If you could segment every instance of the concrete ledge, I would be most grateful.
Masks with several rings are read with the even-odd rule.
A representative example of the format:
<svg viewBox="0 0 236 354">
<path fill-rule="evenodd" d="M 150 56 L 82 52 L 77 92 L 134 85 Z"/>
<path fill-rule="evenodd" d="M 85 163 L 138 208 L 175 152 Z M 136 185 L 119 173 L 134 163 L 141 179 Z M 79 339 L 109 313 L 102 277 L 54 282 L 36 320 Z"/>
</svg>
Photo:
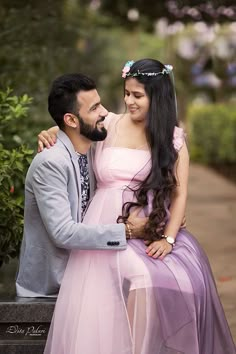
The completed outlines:
<svg viewBox="0 0 236 354">
<path fill-rule="evenodd" d="M 0 299 L 0 354 L 42 354 L 48 333 L 49 328 L 55 305 L 55 299 L 39 298 L 20 298 L 16 297 L 10 300 L 4 299 Z"/>
<path fill-rule="evenodd" d="M 9 343 L 4 344 L 0 344 L 0 354 L 43 354 L 45 343 L 44 341 L 40 343 L 31 344 L 27 343 L 26 344 L 20 343 L 13 344 Z"/>
</svg>

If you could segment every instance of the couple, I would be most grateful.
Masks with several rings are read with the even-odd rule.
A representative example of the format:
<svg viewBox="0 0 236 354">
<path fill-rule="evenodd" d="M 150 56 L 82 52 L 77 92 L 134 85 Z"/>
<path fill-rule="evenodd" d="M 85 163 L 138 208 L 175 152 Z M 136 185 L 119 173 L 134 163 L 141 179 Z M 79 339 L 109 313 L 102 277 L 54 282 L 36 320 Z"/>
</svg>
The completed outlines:
<svg viewBox="0 0 236 354">
<path fill-rule="evenodd" d="M 97 184 L 96 192 L 83 218 L 83 230 L 89 229 L 96 233 L 108 223 L 108 234 L 111 234 L 111 224 L 121 221 L 122 232 L 126 227 L 127 235 L 132 237 L 136 230 L 132 217 L 139 223 L 137 216 L 148 218 L 143 230 L 143 240 L 135 239 L 128 240 L 126 248 L 120 251 L 108 250 L 72 250 L 63 278 L 44 354 L 175 354 L 179 353 L 192 354 L 234 354 L 235 349 L 218 295 L 206 255 L 192 235 L 186 230 L 180 228 L 184 216 L 187 192 L 188 168 L 188 155 L 183 130 L 177 127 L 175 93 L 170 77 L 171 69 L 156 60 L 145 59 L 134 62 L 127 62 L 122 73 L 124 80 L 124 97 L 128 113 L 121 115 L 109 114 L 104 122 L 107 133 L 106 139 L 97 143 L 93 163 Z M 87 100 L 79 100 L 80 106 L 76 114 L 73 106 L 64 110 L 62 96 L 56 108 L 63 113 L 63 123 L 80 133 L 84 129 L 89 132 L 96 121 L 85 119 L 89 112 L 85 109 Z M 70 228 L 61 230 L 67 221 L 63 210 L 65 201 L 59 206 L 62 210 L 59 217 L 48 207 L 45 218 L 49 217 L 56 230 L 52 230 L 49 224 L 48 231 L 63 235 L 70 232 Z M 47 198 L 44 202 L 46 206 L 53 202 L 62 192 L 60 185 L 55 194 L 55 186 L 46 189 Z M 58 184 L 63 177 L 58 164 L 58 172 L 55 167 L 51 160 L 48 167 L 49 181 L 53 172 Z M 40 172 L 34 177 L 42 190 L 47 182 L 47 177 L 42 181 Z M 59 131 L 56 147 L 43 151 L 44 156 L 61 144 L 61 131 Z M 41 197 L 38 195 L 40 213 L 45 214 L 40 203 Z M 76 97 L 82 98 L 84 93 L 83 89 Z M 105 237 L 102 230 L 96 237 Z M 86 186 L 82 192 L 86 201 Z M 70 183 L 70 179 L 63 178 L 64 183 Z M 82 154 L 87 153 L 85 149 L 78 151 Z M 61 160 L 61 171 L 65 165 Z M 100 123 L 99 132 L 104 130 Z M 63 243 L 59 243 L 60 237 L 57 246 L 62 247 Z M 92 109 L 99 109 L 95 105 Z"/>
</svg>

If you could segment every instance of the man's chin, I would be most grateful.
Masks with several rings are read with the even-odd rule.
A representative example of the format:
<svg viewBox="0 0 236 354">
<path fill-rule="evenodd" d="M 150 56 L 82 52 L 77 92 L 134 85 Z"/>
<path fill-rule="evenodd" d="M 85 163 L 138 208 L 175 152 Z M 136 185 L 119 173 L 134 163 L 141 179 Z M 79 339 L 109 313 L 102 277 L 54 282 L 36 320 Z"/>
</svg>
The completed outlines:
<svg viewBox="0 0 236 354">
<path fill-rule="evenodd" d="M 105 127 L 100 128 L 102 129 L 98 129 L 97 127 L 96 131 L 93 132 L 89 138 L 92 139 L 90 140 L 95 142 L 97 141 L 101 141 L 105 140 L 105 139 L 107 135 L 107 131 Z"/>
<path fill-rule="evenodd" d="M 107 136 L 107 131 L 104 127 L 102 130 L 99 130 L 99 134 L 100 133 L 96 138 L 98 139 L 93 141 L 101 141 L 105 140 L 105 139 Z"/>
</svg>

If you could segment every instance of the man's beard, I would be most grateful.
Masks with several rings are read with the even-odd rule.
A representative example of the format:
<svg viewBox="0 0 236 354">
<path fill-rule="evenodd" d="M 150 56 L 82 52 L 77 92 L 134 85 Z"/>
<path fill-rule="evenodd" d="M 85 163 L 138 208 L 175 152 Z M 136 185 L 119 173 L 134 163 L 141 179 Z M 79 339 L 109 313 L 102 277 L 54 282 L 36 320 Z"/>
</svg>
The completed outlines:
<svg viewBox="0 0 236 354">
<path fill-rule="evenodd" d="M 107 134 L 107 131 L 105 127 L 103 127 L 100 129 L 97 128 L 97 125 L 101 122 L 105 120 L 105 117 L 100 118 L 96 123 L 95 129 L 94 127 L 93 127 L 89 124 L 85 123 L 83 119 L 80 117 L 78 117 L 80 125 L 80 134 L 92 141 L 102 141 L 106 138 Z"/>
</svg>

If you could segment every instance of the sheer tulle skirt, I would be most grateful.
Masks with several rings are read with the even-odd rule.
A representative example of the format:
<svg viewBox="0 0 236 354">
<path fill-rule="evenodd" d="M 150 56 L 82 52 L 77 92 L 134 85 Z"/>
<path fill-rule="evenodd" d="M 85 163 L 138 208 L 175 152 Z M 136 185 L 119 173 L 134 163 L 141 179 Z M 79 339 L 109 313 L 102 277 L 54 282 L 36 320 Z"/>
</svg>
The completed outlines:
<svg viewBox="0 0 236 354">
<path fill-rule="evenodd" d="M 57 302 L 56 307 L 45 350 L 45 354 L 192 354 L 235 354 L 235 349 L 223 310 L 218 297 L 215 285 L 207 258 L 197 242 L 185 229 L 178 234 L 176 245 L 173 252 L 162 261 L 148 257 L 145 252 L 145 246 L 141 240 L 131 240 L 126 251 L 72 251 Z"/>
</svg>

